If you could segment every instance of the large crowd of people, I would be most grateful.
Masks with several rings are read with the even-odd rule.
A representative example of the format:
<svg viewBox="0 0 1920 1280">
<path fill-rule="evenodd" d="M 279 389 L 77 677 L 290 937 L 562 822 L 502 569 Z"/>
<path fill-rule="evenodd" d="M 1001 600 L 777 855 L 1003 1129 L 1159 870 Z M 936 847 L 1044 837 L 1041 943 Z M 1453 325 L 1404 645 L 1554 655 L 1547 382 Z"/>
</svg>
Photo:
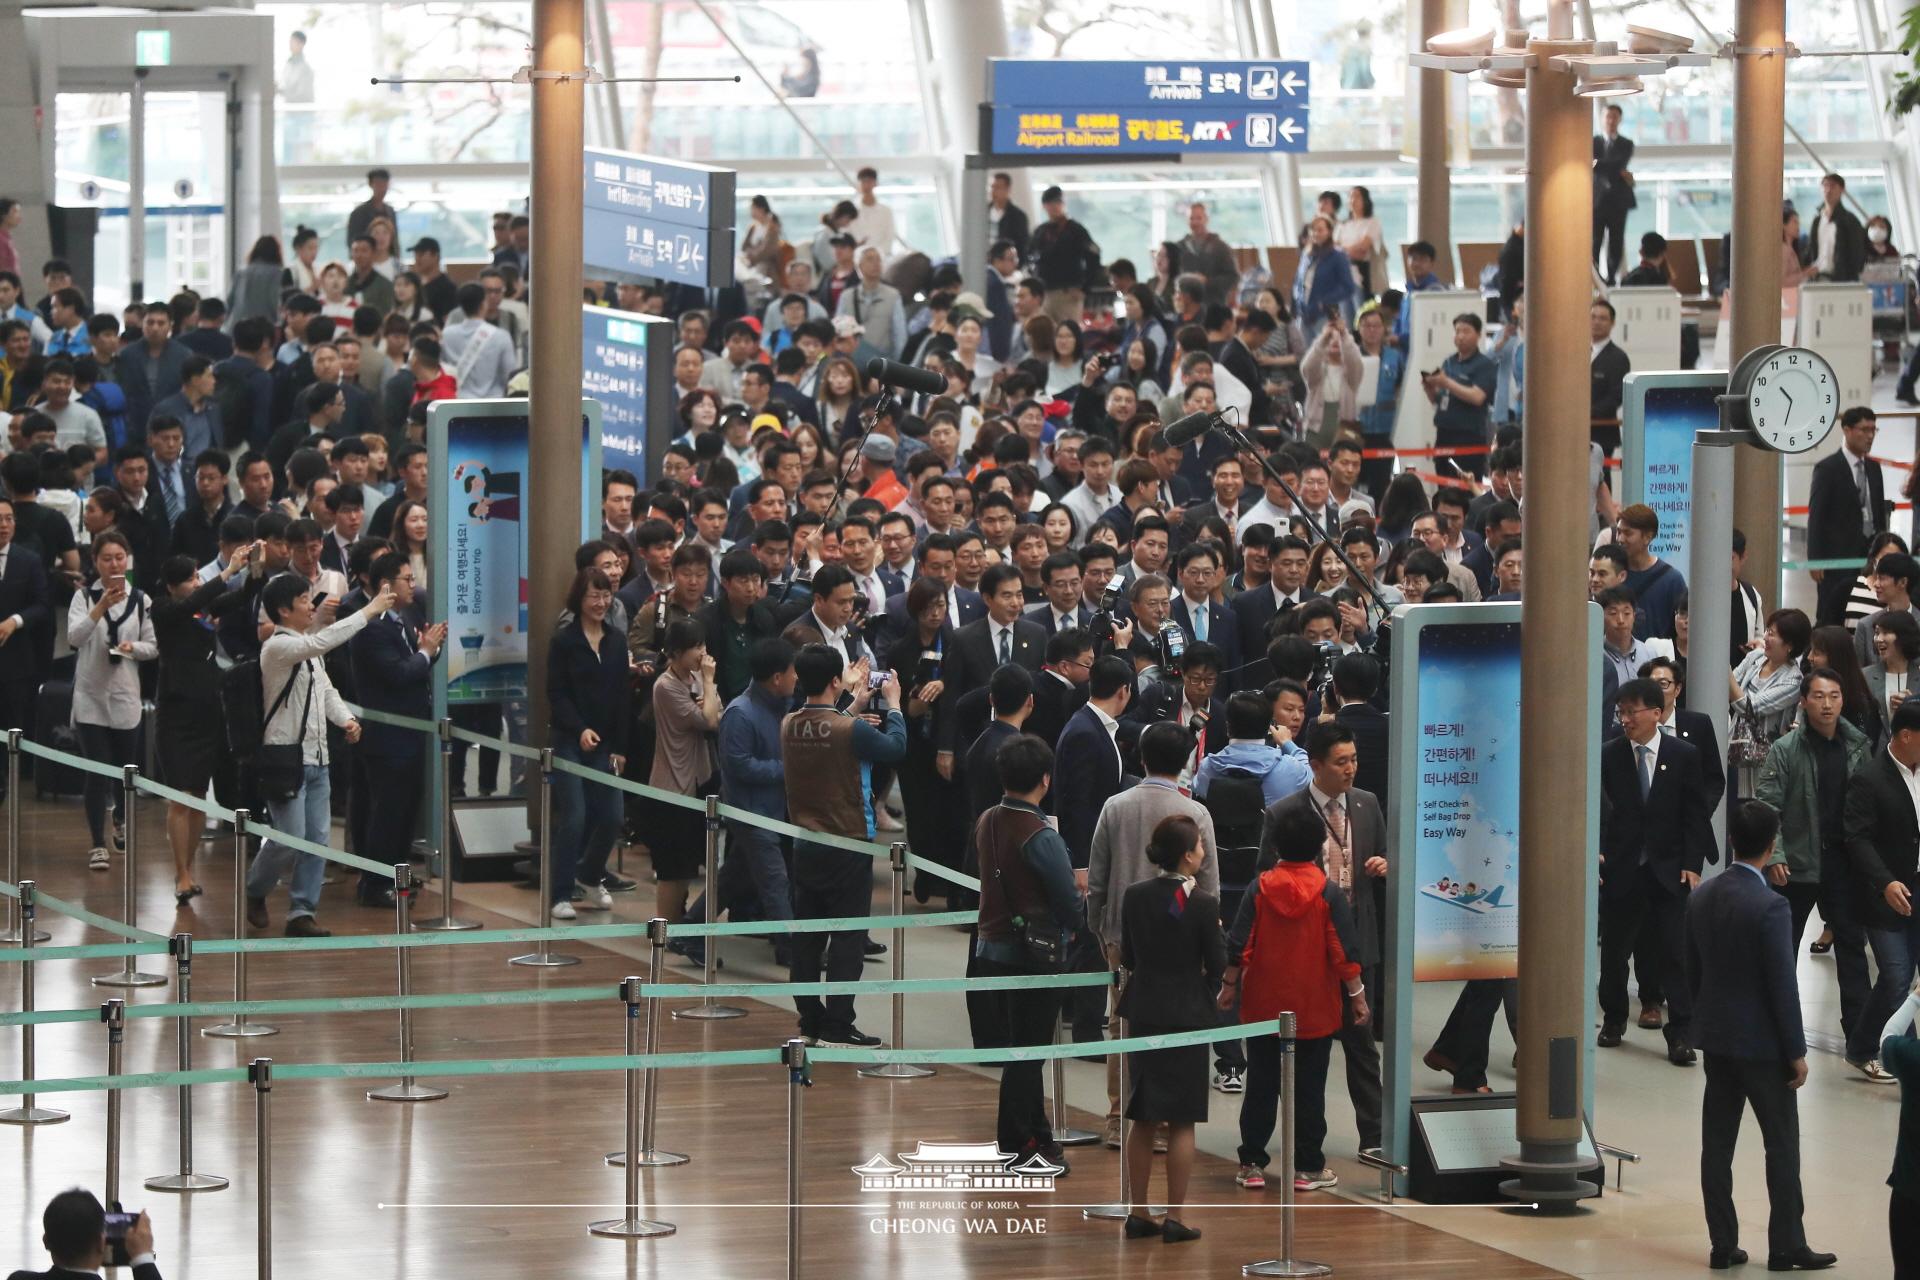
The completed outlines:
<svg viewBox="0 0 1920 1280">
<path fill-rule="evenodd" d="M 1433 245 L 1411 245 L 1400 290 L 1366 188 L 1323 193 L 1292 282 L 1244 268 L 1195 202 L 1182 240 L 1108 260 L 1054 186 L 1031 221 L 996 176 L 985 278 L 907 252 L 871 172 L 801 240 L 756 196 L 735 287 L 711 292 L 622 281 L 603 300 L 675 323 L 674 420 L 658 474 L 604 473 L 600 533 L 577 548 L 546 674 L 555 755 L 683 797 L 707 796 L 832 837 L 903 839 L 948 876 L 919 872 L 912 896 L 978 912 L 969 968 L 976 975 L 1124 970 L 1110 1015 L 1106 991 L 977 993 L 968 1004 L 979 1045 L 1102 1040 L 1116 1019 L 1153 1032 L 1225 1026 L 1293 1009 L 1299 1020 L 1295 1187 L 1327 1188 L 1325 1085 L 1337 1041 L 1363 1147 L 1379 1144 L 1383 905 L 1390 881 L 1387 738 L 1390 613 L 1401 605 L 1522 597 L 1524 301 L 1519 280 L 1502 281 L 1494 333 L 1478 310 L 1455 318 L 1453 352 L 1432 372 L 1408 371 L 1405 294 L 1439 287 Z M 268 808 L 277 831 L 322 843 L 342 816 L 348 847 L 385 865 L 409 858 L 427 749 L 418 734 L 357 720 L 352 706 L 424 718 L 446 629 L 425 615 L 434 513 L 421 430 L 429 402 L 526 391 L 528 219 L 501 214 L 492 265 L 456 286 L 426 235 L 406 247 L 379 169 L 334 259 L 310 230 L 257 243 L 225 299 L 188 293 L 101 316 L 54 261 L 37 307 L 0 271 L 0 396 L 10 414 L 0 507 L 0 717 L 107 764 L 133 763 L 154 731 L 163 782 Z M 1877 1038 L 1914 978 L 1912 776 L 1920 766 L 1920 702 L 1907 706 L 1907 673 L 1920 654 L 1920 567 L 1887 526 L 1868 409 L 1847 410 L 1844 449 L 1814 475 L 1815 557 L 1865 555 L 1870 571 L 1822 577 L 1817 620 L 1735 589 L 1731 652 L 1692 656 L 1683 572 L 1657 555 L 1658 515 L 1614 502 L 1606 467 L 1627 360 L 1611 342 L 1612 306 L 1595 298 L 1590 594 L 1603 613 L 1600 1046 L 1658 1029 L 1676 1066 L 1724 1052 L 1695 996 L 1688 895 L 1716 858 L 1712 813 L 1757 800 L 1778 813 L 1778 844 L 1737 823 L 1735 850 L 1789 904 L 1794 946 L 1817 905 L 1836 964 L 1849 1061 L 1868 1081 L 1894 1081 Z M 560 776 L 546 916 L 567 921 L 638 887 L 609 858 L 622 839 L 649 852 L 657 914 L 671 920 L 860 917 L 872 900 L 871 857 L 731 822 L 718 880 L 691 902 L 704 833 L 698 812 Z M 1131 1235 L 1193 1238 L 1179 1215 L 1209 1089 L 1240 1098 L 1239 1186 L 1263 1188 L 1280 1070 L 1273 1040 L 1139 1054 L 1128 1098 L 1111 1081 L 1106 1145 L 1135 1120 Z M 1512 981 L 1470 983 L 1424 1063 L 1459 1093 L 1487 1091 L 1488 1035 Z M 323 860 L 268 839 L 247 875 L 248 921 L 265 929 L 279 880 L 291 881 L 286 933 L 320 937 Z M 1064 1166 L 1032 1063 L 1005 1069 L 998 1141 Z M 884 948 L 855 930 L 771 939 L 795 981 L 850 978 Z M 1394 407 L 1417 383 L 1449 455 L 1426 473 L 1393 458 Z M 851 996 L 799 997 L 800 1032 L 821 1044 L 870 1046 Z M 258 747 L 236 768 L 231 671 L 258 663 Z M 111 868 L 122 837 L 107 785 L 86 783 L 91 866 Z M 1688 678 L 1728 683 L 1733 741 L 1678 705 Z M 934 370 L 942 392 L 893 397 L 863 372 L 874 355 Z M 181 907 L 192 909 L 197 819 L 180 805 L 168 823 Z M 1177 417 L 1220 411 L 1248 432 L 1176 447 L 1163 430 Z M 1159 1224 L 1146 1215 L 1145 1169 L 1167 1151 L 1172 1209 Z M 382 881 L 363 876 L 355 905 L 392 907 Z"/>
</svg>

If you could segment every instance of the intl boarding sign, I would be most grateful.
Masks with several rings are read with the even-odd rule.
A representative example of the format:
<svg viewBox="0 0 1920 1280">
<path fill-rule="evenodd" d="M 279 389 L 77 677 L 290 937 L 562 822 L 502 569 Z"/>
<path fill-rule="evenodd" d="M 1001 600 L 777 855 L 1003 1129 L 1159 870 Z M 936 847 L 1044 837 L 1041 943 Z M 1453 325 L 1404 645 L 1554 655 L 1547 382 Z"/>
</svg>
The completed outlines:
<svg viewBox="0 0 1920 1280">
<path fill-rule="evenodd" d="M 734 284 L 735 173 L 731 170 L 600 148 L 584 149 L 583 261 L 590 267 L 704 288 Z"/>
</svg>

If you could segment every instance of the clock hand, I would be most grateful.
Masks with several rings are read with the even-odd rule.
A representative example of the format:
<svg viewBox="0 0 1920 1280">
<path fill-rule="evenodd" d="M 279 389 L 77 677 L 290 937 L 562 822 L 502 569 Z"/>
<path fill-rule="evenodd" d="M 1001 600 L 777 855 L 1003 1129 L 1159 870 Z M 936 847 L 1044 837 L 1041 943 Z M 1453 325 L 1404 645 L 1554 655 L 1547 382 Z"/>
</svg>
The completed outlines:
<svg viewBox="0 0 1920 1280">
<path fill-rule="evenodd" d="M 1782 398 L 1786 400 L 1788 409 L 1788 414 L 1790 419 L 1793 411 L 1793 404 L 1791 396 L 1787 393 L 1784 387 L 1779 388 Z"/>
</svg>

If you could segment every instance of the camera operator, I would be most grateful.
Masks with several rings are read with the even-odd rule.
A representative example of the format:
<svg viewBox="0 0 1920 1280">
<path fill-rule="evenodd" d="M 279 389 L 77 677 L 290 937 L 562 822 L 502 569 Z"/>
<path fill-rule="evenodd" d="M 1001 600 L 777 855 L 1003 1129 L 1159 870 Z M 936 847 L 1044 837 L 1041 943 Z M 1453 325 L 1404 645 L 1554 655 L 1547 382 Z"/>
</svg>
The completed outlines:
<svg viewBox="0 0 1920 1280">
<path fill-rule="evenodd" d="M 1369 654 L 1351 653 L 1339 657 L 1331 667 L 1331 707 L 1323 703 L 1322 719 L 1328 719 L 1352 731 L 1358 758 L 1354 785 L 1378 798 L 1386 806 L 1390 775 L 1388 768 L 1388 715 L 1373 701 L 1380 687 L 1381 664 Z"/>
<path fill-rule="evenodd" d="M 100 1201 L 88 1190 L 73 1188 L 55 1195 L 44 1210 L 42 1242 L 54 1264 L 48 1271 L 17 1270 L 8 1280 L 81 1280 L 98 1276 L 104 1266 L 130 1267 L 135 1280 L 161 1280 L 155 1260 L 152 1225 L 144 1210 L 136 1216 L 119 1214 L 112 1223 Z"/>
<path fill-rule="evenodd" d="M 1188 729 L 1195 736 L 1195 746 L 1181 769 L 1180 786 L 1190 786 L 1203 758 L 1227 746 L 1229 738 L 1225 701 L 1216 695 L 1224 660 L 1221 650 L 1208 642 L 1188 645 L 1178 668 L 1169 670 L 1167 676 L 1144 688 L 1127 716 L 1144 726 L 1169 719 Z"/>
</svg>

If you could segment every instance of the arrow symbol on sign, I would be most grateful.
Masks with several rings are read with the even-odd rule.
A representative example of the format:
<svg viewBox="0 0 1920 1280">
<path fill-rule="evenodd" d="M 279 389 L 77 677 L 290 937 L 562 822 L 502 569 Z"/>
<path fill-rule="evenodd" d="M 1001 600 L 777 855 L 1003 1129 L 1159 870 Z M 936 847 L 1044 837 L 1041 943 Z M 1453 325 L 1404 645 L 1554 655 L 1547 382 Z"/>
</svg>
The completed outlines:
<svg viewBox="0 0 1920 1280">
<path fill-rule="evenodd" d="M 1304 131 L 1295 121 L 1293 117 L 1289 116 L 1282 120 L 1277 127 L 1279 133 L 1288 143 L 1292 142 L 1297 134 Z"/>
<path fill-rule="evenodd" d="M 1295 96 L 1304 83 L 1295 72 L 1290 69 L 1283 74 L 1280 84 L 1290 96 Z"/>
<path fill-rule="evenodd" d="M 707 197 L 704 188 L 695 188 L 693 193 L 697 209 L 703 212 Z"/>
</svg>

